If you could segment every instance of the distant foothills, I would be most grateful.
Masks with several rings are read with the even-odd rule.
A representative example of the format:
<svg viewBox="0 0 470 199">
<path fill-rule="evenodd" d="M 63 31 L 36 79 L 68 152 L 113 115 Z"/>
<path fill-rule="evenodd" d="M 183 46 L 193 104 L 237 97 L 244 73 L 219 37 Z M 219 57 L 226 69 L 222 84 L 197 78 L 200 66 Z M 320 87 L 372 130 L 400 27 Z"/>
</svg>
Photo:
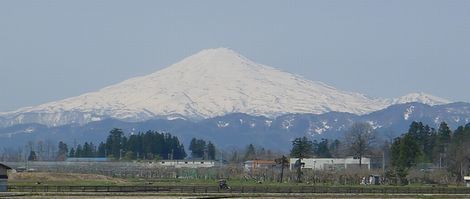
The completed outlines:
<svg viewBox="0 0 470 199">
<path fill-rule="evenodd" d="M 421 121 L 433 128 L 437 128 L 441 122 L 445 122 L 452 128 L 465 125 L 470 122 L 470 103 L 455 103 L 431 106 L 419 103 L 394 104 L 385 109 L 362 115 L 338 112 L 332 112 L 321 114 L 287 114 L 272 118 L 261 116 L 254 116 L 242 113 L 234 113 L 207 119 L 195 121 L 180 119 L 155 119 L 139 122 L 128 122 L 115 119 L 109 119 L 87 123 L 82 125 L 72 124 L 57 126 L 49 126 L 38 124 L 21 124 L 0 128 L 0 145 L 7 147 L 14 147 L 24 145 L 29 142 L 46 141 L 56 142 L 61 141 L 69 144 L 89 142 L 98 143 L 106 139 L 110 130 L 114 128 L 122 129 L 126 136 L 140 132 L 152 130 L 162 133 L 170 133 L 179 138 L 182 144 L 188 147 L 191 139 L 195 137 L 211 141 L 218 144 L 220 148 L 227 149 L 239 148 L 251 144 L 266 148 L 274 148 L 280 151 L 289 151 L 292 139 L 305 136 L 311 139 L 341 139 L 348 128 L 355 122 L 367 122 L 378 132 L 378 136 L 387 139 L 392 139 L 406 132 L 411 121 Z"/>
</svg>

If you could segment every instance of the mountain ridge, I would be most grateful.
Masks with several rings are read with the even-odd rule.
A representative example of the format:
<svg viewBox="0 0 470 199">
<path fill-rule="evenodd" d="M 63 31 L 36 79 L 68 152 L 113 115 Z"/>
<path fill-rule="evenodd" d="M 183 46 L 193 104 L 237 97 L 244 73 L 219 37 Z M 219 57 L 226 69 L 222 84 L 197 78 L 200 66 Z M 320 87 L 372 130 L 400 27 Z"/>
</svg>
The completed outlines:
<svg viewBox="0 0 470 199">
<path fill-rule="evenodd" d="M 392 139 L 406 132 L 413 121 L 419 121 L 433 128 L 437 128 L 441 122 L 446 122 L 452 129 L 470 123 L 470 103 L 461 102 L 432 106 L 414 102 L 403 104 L 397 104 L 378 111 L 363 115 L 339 112 L 331 112 L 320 114 L 288 114 L 279 116 L 275 118 L 269 118 L 262 116 L 254 116 L 243 113 L 234 113 L 196 121 L 177 119 L 172 120 L 158 119 L 136 122 L 128 122 L 111 118 L 80 125 L 71 124 L 53 127 L 37 124 L 21 124 L 4 128 L 0 127 L 0 145 L 18 147 L 18 144 L 25 144 L 31 141 L 62 141 L 69 143 L 90 141 L 96 143 L 105 140 L 112 128 L 121 128 L 127 134 L 152 130 L 171 133 L 184 142 L 185 146 L 189 146 L 189 141 L 195 137 L 210 140 L 222 148 L 243 147 L 250 143 L 268 148 L 277 149 L 288 151 L 291 146 L 291 140 L 298 137 L 306 136 L 311 139 L 319 140 L 323 138 L 334 139 L 342 139 L 344 134 L 354 122 L 368 122 L 378 133 L 378 139 Z"/>
</svg>

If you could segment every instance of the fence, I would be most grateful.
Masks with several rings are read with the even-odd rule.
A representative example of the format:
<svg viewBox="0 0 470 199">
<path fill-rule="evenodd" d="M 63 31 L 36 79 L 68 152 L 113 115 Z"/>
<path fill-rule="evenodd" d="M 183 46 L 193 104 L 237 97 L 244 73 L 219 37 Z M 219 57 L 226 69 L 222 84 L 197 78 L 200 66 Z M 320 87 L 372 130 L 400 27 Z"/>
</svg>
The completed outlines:
<svg viewBox="0 0 470 199">
<path fill-rule="evenodd" d="M 316 186 L 235 186 L 227 190 L 221 189 L 217 186 L 39 186 L 19 186 L 12 185 L 8 186 L 8 192 L 151 192 L 174 193 L 346 193 L 385 194 L 470 194 L 470 188 L 425 187 L 383 187 L 379 186 L 375 187 L 338 187 Z"/>
</svg>

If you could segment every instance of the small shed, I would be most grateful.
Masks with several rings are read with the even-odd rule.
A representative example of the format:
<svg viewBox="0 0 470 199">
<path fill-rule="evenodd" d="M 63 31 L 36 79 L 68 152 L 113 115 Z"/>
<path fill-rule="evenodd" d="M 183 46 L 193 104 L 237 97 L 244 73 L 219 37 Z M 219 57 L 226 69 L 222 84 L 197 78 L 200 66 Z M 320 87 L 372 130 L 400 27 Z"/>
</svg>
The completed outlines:
<svg viewBox="0 0 470 199">
<path fill-rule="evenodd" d="M 0 192 L 4 192 L 8 191 L 8 178 L 7 171 L 11 169 L 12 168 L 1 163 L 0 164 Z"/>
<path fill-rule="evenodd" d="M 464 180 L 466 187 L 470 187 L 470 176 L 464 176 Z"/>
</svg>

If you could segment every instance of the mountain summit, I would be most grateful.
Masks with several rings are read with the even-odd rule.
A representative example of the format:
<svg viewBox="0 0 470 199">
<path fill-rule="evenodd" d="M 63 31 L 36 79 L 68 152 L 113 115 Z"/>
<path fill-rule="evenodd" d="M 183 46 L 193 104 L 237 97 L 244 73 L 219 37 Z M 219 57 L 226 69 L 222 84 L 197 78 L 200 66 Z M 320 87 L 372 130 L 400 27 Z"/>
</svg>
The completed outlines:
<svg viewBox="0 0 470 199">
<path fill-rule="evenodd" d="M 133 78 L 97 91 L 66 99 L 37 106 L 24 108 L 11 112 L 0 114 L 0 125 L 5 126 L 23 123 L 38 123 L 53 126 L 74 123 L 82 124 L 92 121 L 97 121 L 108 118 L 115 118 L 128 121 L 141 121 L 156 118 L 177 118 L 200 119 L 222 115 L 235 112 L 272 117 L 286 113 L 323 113 L 333 111 L 363 114 L 384 108 L 394 103 L 408 102 L 412 99 L 422 100 L 418 98 L 408 97 L 392 100 L 370 98 L 362 94 L 338 90 L 321 82 L 311 81 L 296 75 L 281 71 L 274 68 L 256 63 L 227 48 L 219 48 L 204 50 L 199 52 L 157 72 L 145 76 Z M 444 103 L 448 101 L 430 97 L 423 100 L 428 103 Z"/>
<path fill-rule="evenodd" d="M 432 105 L 430 106 L 437 105 L 446 104 L 451 103 L 451 101 L 439 97 L 433 96 L 429 94 L 421 92 L 416 92 L 418 93 L 411 93 L 401 97 L 393 99 L 392 102 L 392 104 L 400 104 L 412 102 L 419 102 L 425 104 Z"/>
</svg>

